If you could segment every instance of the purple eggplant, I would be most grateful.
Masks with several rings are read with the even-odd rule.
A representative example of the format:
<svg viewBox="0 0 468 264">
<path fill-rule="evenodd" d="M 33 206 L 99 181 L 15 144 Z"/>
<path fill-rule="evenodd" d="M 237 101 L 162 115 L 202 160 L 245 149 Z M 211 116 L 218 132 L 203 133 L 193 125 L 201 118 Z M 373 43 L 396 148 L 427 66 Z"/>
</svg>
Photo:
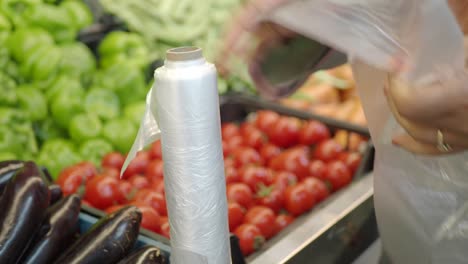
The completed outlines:
<svg viewBox="0 0 468 264">
<path fill-rule="evenodd" d="M 64 250 L 73 243 L 74 237 L 78 227 L 81 199 L 76 195 L 70 195 L 60 200 L 52 206 L 47 209 L 46 217 L 39 230 L 32 242 L 30 247 L 23 256 L 20 263 L 25 264 L 45 264 L 52 263 L 60 254 Z"/>
<path fill-rule="evenodd" d="M 9 161 L 4 161 L 0 162 L 0 194 L 2 193 L 5 187 L 10 180 L 13 176 L 19 169 L 23 167 L 24 163 L 23 161 L 15 160 L 7 160 Z"/>
<path fill-rule="evenodd" d="M 59 185 L 55 184 L 51 184 L 50 186 L 49 184 L 50 198 L 50 203 L 51 205 L 54 204 L 61 199 L 62 199 L 63 195 L 62 191 Z"/>
<path fill-rule="evenodd" d="M 65 263 L 70 264 L 95 263 L 104 264 L 113 264 L 124 258 L 132 249 L 138 237 L 142 215 L 138 208 L 131 206 L 123 208 L 116 212 L 106 216 L 97 222 L 59 257 L 54 263 L 59 264 Z"/>
<path fill-rule="evenodd" d="M 166 258 L 161 252 L 159 248 L 152 246 L 145 246 L 135 251 L 119 262 L 117 263 L 120 264 L 164 264 L 168 263 L 166 260 Z"/>
<path fill-rule="evenodd" d="M 33 236 L 34 236 L 45 216 L 50 199 L 49 190 L 46 184 L 42 179 L 40 170 L 34 162 L 25 162 L 23 167 L 16 172 L 12 179 L 8 182 L 0 199 L 0 259 L 2 264 L 16 263 L 19 258 L 23 253 Z"/>
</svg>

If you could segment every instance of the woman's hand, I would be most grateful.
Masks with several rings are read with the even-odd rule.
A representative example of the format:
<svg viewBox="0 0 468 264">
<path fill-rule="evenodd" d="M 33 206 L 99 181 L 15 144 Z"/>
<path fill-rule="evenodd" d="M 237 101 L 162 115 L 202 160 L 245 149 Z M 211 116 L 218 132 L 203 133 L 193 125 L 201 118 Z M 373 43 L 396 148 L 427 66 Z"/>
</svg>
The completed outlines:
<svg viewBox="0 0 468 264">
<path fill-rule="evenodd" d="M 413 153 L 432 155 L 448 154 L 461 151 L 468 150 L 468 72 L 465 71 L 458 76 L 455 76 L 449 81 L 441 83 L 435 83 L 431 85 L 422 87 L 410 87 L 406 84 L 396 79 L 390 78 L 388 84 L 385 88 L 385 92 L 390 108 L 399 124 L 406 130 L 407 134 L 398 135 L 393 138 L 393 143 Z"/>
<path fill-rule="evenodd" d="M 289 0 L 251 0 L 239 10 L 227 28 L 216 63 L 218 68 L 222 74 L 228 73 L 234 62 L 230 60 L 240 61 L 244 63 L 248 62 L 253 55 L 254 57 L 255 48 L 258 44 L 278 36 L 278 29 L 270 25 L 264 23 L 260 23 L 260 19 L 269 12 L 288 1 Z"/>
</svg>

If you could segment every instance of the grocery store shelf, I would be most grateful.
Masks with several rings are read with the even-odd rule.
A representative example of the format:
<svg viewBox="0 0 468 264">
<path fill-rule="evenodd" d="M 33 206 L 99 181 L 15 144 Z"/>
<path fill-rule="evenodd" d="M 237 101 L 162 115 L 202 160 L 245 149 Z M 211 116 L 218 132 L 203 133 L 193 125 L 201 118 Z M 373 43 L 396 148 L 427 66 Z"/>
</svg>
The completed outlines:
<svg viewBox="0 0 468 264">
<path fill-rule="evenodd" d="M 264 249 L 248 258 L 246 262 L 254 264 L 276 263 L 351 263 L 356 258 L 377 239 L 377 231 L 372 201 L 373 189 L 373 175 L 371 173 L 355 181 L 350 186 L 331 197 L 322 205 L 307 215 L 296 220 L 297 224 L 291 226 L 278 236 L 269 242 Z"/>
</svg>

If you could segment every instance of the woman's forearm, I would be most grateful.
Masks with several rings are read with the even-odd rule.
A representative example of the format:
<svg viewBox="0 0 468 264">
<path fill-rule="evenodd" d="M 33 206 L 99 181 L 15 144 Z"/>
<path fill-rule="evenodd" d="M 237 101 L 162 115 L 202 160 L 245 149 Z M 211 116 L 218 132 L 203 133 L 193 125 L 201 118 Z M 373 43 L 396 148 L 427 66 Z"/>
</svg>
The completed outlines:
<svg viewBox="0 0 468 264">
<path fill-rule="evenodd" d="M 468 33 L 468 1 L 466 0 L 448 0 L 448 2 L 454 13 L 462 29 L 466 36 Z"/>
</svg>

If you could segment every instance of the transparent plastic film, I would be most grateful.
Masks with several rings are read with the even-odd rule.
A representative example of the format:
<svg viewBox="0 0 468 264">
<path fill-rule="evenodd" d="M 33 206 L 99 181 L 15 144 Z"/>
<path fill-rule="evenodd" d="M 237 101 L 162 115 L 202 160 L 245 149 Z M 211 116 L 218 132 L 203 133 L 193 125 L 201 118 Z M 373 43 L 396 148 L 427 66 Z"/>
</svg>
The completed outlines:
<svg viewBox="0 0 468 264">
<path fill-rule="evenodd" d="M 266 19 L 308 37 L 319 41 L 347 54 L 352 61 L 353 69 L 376 150 L 374 202 L 384 249 L 394 263 L 465 263 L 468 258 L 468 187 L 468 154 L 464 153 L 441 156 L 426 156 L 414 155 L 393 145 L 391 139 L 403 130 L 395 120 L 388 107 L 383 88 L 392 76 L 410 87 L 422 87 L 436 83 L 441 90 L 452 89 L 464 91 L 468 78 L 464 69 L 464 57 L 463 35 L 445 0 L 308 0 L 303 1 L 292 1 L 269 14 Z"/>
<path fill-rule="evenodd" d="M 184 263 L 205 264 L 227 264 L 231 262 L 230 258 L 229 235 L 224 169 L 221 140 L 221 126 L 217 86 L 217 76 L 215 66 L 205 61 L 199 48 L 191 47 L 184 47 L 168 50 L 165 65 L 155 71 L 155 83 L 147 97 L 147 110 L 141 124 L 139 132 L 127 161 L 132 159 L 137 152 L 160 137 L 164 164 L 164 180 L 171 235 L 171 263 L 180 264 Z"/>
</svg>

